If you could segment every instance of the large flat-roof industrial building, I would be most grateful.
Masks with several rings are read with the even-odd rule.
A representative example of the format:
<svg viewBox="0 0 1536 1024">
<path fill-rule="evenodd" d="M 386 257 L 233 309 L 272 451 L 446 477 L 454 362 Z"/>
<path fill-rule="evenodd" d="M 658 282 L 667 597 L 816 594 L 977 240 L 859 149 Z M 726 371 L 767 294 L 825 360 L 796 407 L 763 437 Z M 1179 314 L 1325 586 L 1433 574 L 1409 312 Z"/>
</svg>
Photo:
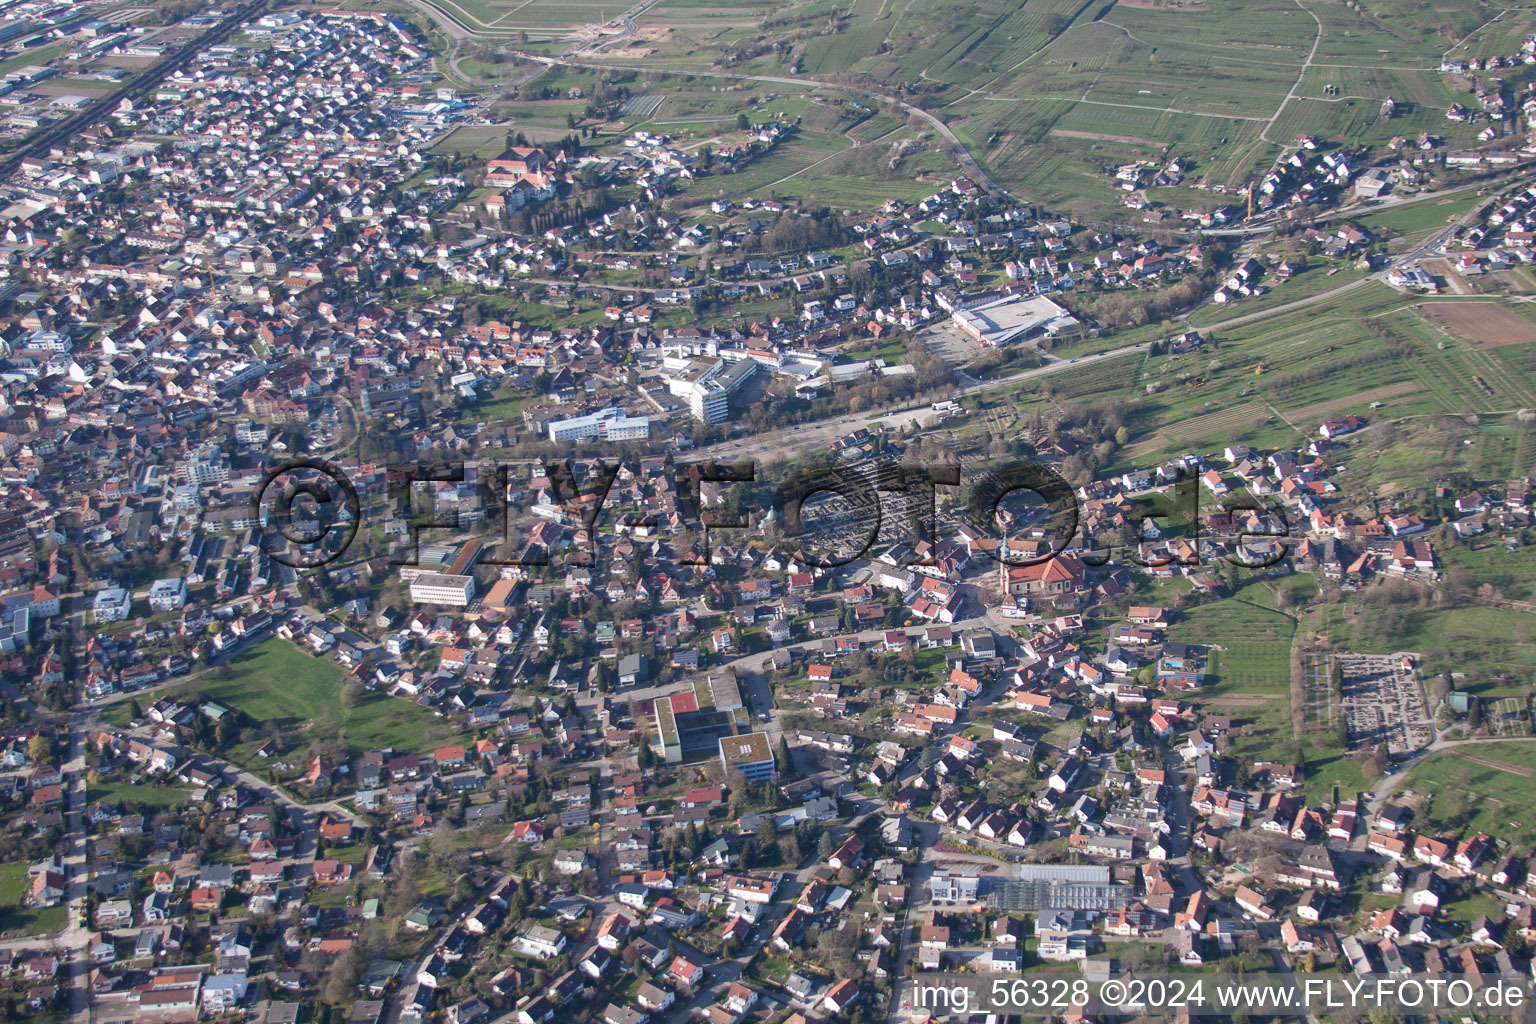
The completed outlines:
<svg viewBox="0 0 1536 1024">
<path fill-rule="evenodd" d="M 456 606 L 461 607 L 467 606 L 475 595 L 475 579 L 468 575 L 452 575 L 436 573 L 422 573 L 412 580 L 410 590 L 412 600 L 418 603 Z"/>
<path fill-rule="evenodd" d="M 1054 333 L 1078 323 L 1068 310 L 1045 296 L 1005 296 L 967 308 L 958 308 L 952 314 L 952 320 L 963 333 L 977 341 L 984 347 L 1000 347 L 1044 333 Z"/>
<path fill-rule="evenodd" d="M 1021 864 L 1013 867 L 1012 878 L 987 879 L 986 896 L 989 907 L 1008 911 L 1036 911 L 1046 907 L 1106 912 L 1128 905 L 1134 893 L 1128 886 L 1113 882 L 1110 867 L 1096 865 Z"/>
</svg>

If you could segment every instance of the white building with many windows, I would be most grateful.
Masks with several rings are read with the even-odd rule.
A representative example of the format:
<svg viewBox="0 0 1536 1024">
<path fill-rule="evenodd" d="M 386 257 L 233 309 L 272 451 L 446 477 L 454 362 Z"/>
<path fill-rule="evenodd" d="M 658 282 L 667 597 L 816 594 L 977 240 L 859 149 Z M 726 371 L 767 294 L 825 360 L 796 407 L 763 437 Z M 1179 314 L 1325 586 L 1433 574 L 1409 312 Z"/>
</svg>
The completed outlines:
<svg viewBox="0 0 1536 1024">
<path fill-rule="evenodd" d="M 549 439 L 556 442 L 590 440 L 595 439 L 611 441 L 645 440 L 649 435 L 649 417 L 628 417 L 622 408 L 611 406 L 596 412 L 582 416 L 550 421 L 547 425 Z"/>
<path fill-rule="evenodd" d="M 131 608 L 131 596 L 126 589 L 113 587 L 99 591 L 93 600 L 92 611 L 97 622 L 114 622 L 126 619 Z"/>
<path fill-rule="evenodd" d="M 664 374 L 671 395 L 687 400 L 693 418 L 705 423 L 723 422 L 730 418 L 730 398 L 758 371 L 759 365 L 754 358 L 742 358 L 732 362 L 716 357 L 666 356 L 663 361 Z"/>
<path fill-rule="evenodd" d="M 451 605 L 460 607 L 467 606 L 475 595 L 475 582 L 473 576 L 424 573 L 415 578 L 411 584 L 411 596 L 413 601 L 424 604 Z"/>
<path fill-rule="evenodd" d="M 179 577 L 159 579 L 152 584 L 149 593 L 148 602 L 152 610 L 158 612 L 180 610 L 185 604 L 187 593 L 186 579 Z"/>
</svg>

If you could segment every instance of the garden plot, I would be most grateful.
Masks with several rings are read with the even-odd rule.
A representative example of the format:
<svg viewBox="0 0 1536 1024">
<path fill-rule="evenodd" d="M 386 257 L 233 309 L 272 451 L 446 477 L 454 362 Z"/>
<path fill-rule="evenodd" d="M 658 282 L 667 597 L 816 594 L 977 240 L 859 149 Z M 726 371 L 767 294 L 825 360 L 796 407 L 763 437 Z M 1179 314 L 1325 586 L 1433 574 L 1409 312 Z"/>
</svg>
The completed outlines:
<svg viewBox="0 0 1536 1024">
<path fill-rule="evenodd" d="M 1486 700 L 1484 708 L 1484 719 L 1492 735 L 1502 737 L 1520 737 L 1530 735 L 1530 724 L 1528 716 L 1524 714 L 1526 710 L 1525 699 L 1510 696 Z"/>
<path fill-rule="evenodd" d="M 1303 654 L 1303 669 L 1305 684 L 1305 710 L 1304 727 L 1307 732 L 1333 730 L 1336 726 L 1338 710 L 1333 700 L 1329 662 L 1326 655 L 1315 653 Z"/>
<path fill-rule="evenodd" d="M 630 98 L 620 110 L 620 117 L 642 120 L 652 117 L 665 99 L 661 93 L 645 93 Z"/>
<path fill-rule="evenodd" d="M 1479 347 L 1489 348 L 1536 342 L 1536 324 L 1492 302 L 1459 303 L 1443 302 L 1429 304 L 1421 311 L 1430 319 L 1451 333 L 1467 340 Z"/>
</svg>

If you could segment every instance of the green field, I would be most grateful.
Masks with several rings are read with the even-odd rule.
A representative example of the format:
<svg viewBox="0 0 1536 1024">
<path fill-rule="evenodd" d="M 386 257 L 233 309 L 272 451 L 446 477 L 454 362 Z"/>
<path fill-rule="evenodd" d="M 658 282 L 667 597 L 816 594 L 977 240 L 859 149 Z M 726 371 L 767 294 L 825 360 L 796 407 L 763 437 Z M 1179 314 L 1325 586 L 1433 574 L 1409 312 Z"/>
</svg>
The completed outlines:
<svg viewBox="0 0 1536 1024">
<path fill-rule="evenodd" d="M 460 126 L 443 138 L 434 148 L 435 152 L 446 154 L 460 154 L 466 157 L 493 158 L 499 155 L 506 149 L 507 129 L 502 126 Z M 563 113 L 559 121 L 563 127 Z M 524 129 L 525 135 L 530 134 Z"/>
<path fill-rule="evenodd" d="M 1289 649 L 1296 626 L 1295 620 L 1274 608 L 1273 595 L 1264 580 L 1253 579 L 1242 585 L 1232 597 L 1190 605 L 1182 609 L 1167 636 L 1173 641 L 1205 645 L 1215 648 L 1208 662 L 1207 681 L 1198 693 L 1203 697 L 1237 693 L 1286 693 L 1289 685 Z"/>
<path fill-rule="evenodd" d="M 1465 190 L 1436 198 L 1393 205 L 1380 211 L 1353 218 L 1353 222 L 1377 237 L 1410 241 L 1420 239 L 1438 230 L 1443 230 L 1447 223 L 1476 205 L 1479 200 L 1474 187 Z"/>
<path fill-rule="evenodd" d="M 1446 544 L 1441 547 L 1443 565 L 1448 569 L 1464 569 L 1478 581 L 1493 586 L 1500 596 L 1508 599 L 1526 601 L 1536 598 L 1536 548 L 1522 547 L 1512 550 L 1495 541 L 1476 546 L 1469 544 Z"/>
<path fill-rule="evenodd" d="M 1250 577 L 1232 597 L 1183 608 L 1169 631 L 1169 639 L 1215 646 L 1209 661 L 1207 684 L 1187 696 L 1206 713 L 1230 716 L 1232 724 L 1228 756 L 1241 763 L 1263 760 L 1290 760 L 1299 753 L 1306 770 L 1305 794 L 1312 801 L 1330 801 L 1335 785 L 1345 796 L 1362 790 L 1367 782 L 1361 764 L 1347 757 L 1330 729 L 1296 736 L 1290 713 L 1290 647 L 1298 623 L 1290 615 L 1277 609 L 1277 596 L 1287 594 L 1290 609 L 1303 608 L 1315 595 L 1315 585 L 1310 574 L 1296 574 L 1279 578 Z"/>
<path fill-rule="evenodd" d="M 1432 131 L 1452 146 L 1476 145 L 1474 124 L 1445 121 L 1448 106 L 1469 100 L 1466 86 L 1437 71 L 1440 54 L 1478 28 L 1463 49 L 1507 46 L 1510 53 L 1536 22 L 1532 12 L 1500 9 L 1474 0 L 1429 8 L 1410 0 L 1378 0 L 1357 10 L 1288 0 L 1155 0 L 1097 3 L 1081 0 L 981 1 L 958 6 L 920 0 L 844 5 L 818 0 L 781 7 L 702 0 L 666 0 L 637 16 L 638 34 L 595 41 L 579 31 L 618 13 L 586 0 L 449 0 L 443 5 L 477 33 L 479 43 L 454 45 L 442 72 L 469 89 L 556 87 L 561 98 L 541 101 L 504 95 L 495 109 L 533 139 L 565 132 L 567 115 L 581 116 L 588 100 L 565 97 L 571 85 L 591 92 L 600 75 L 666 98 L 649 121 L 690 147 L 708 141 L 716 124 L 742 111 L 803 117 L 807 131 L 830 133 L 840 145 L 913 136 L 898 118 L 868 109 L 867 89 L 898 90 L 940 117 L 999 183 L 1061 212 L 1131 222 L 1111 170 L 1125 161 L 1181 158 L 1186 185 L 1223 185 L 1227 193 L 1155 188 L 1148 195 L 1175 210 L 1221 206 L 1245 183 L 1266 171 L 1298 134 L 1309 133 L 1333 144 L 1369 147 L 1373 158 L 1385 157 L 1388 141 Z M 868 197 L 869 174 L 810 173 L 829 155 L 826 147 L 801 141 L 737 182 L 691 182 L 695 195 L 745 194 L 791 175 L 803 194 L 850 205 Z M 936 146 L 932 166 L 910 166 L 879 189 L 883 198 L 917 198 L 927 187 L 921 175 L 954 170 L 945 146 Z M 530 82 L 514 60 L 517 51 L 577 55 L 607 68 L 553 67 Z M 490 155 L 489 129 L 461 126 L 437 149 Z M 1381 100 L 1390 94 L 1398 104 L 1393 117 L 1382 116 Z M 696 70 L 737 77 L 687 78 Z"/>
<path fill-rule="evenodd" d="M 99 716 L 102 721 L 118 728 L 127 728 L 133 719 L 131 699 L 124 699 L 111 704 L 101 709 Z"/>
<path fill-rule="evenodd" d="M 1525 612 L 1476 606 L 1446 608 L 1420 607 L 1411 604 L 1369 609 L 1364 614 L 1346 613 L 1337 606 L 1324 606 L 1320 631 L 1341 649 L 1383 653 L 1405 650 L 1420 653 L 1426 676 L 1449 671 L 1463 674 L 1458 686 L 1484 696 L 1526 694 L 1525 681 L 1536 668 L 1536 645 L 1533 640 L 1536 618 Z"/>
<path fill-rule="evenodd" d="M 1130 357 L 1099 364 L 1066 380 L 1046 378 L 1061 393 L 1103 401 L 1112 395 L 1130 401 L 1129 427 L 1138 441 L 1106 469 L 1148 464 L 1156 458 L 1194 450 L 1208 451 L 1237 439 L 1261 447 L 1292 443 L 1311 436 L 1323 418 L 1351 412 L 1370 417 L 1374 400 L 1403 427 L 1359 438 L 1347 489 L 1361 495 L 1384 483 L 1411 490 L 1464 465 L 1471 455 L 1493 478 L 1502 478 L 1500 467 L 1514 464 L 1514 441 L 1492 440 L 1487 448 L 1461 444 L 1489 429 L 1488 412 L 1506 414 L 1536 402 L 1532 385 L 1536 348 L 1517 345 L 1481 350 L 1459 341 L 1415 310 L 1436 301 L 1454 302 L 1458 299 L 1414 300 L 1373 282 L 1293 313 L 1281 313 L 1232 328 L 1223 327 L 1225 320 L 1244 315 L 1242 303 L 1231 307 L 1222 321 L 1198 317 L 1218 343 L 1214 350 L 1182 357 Z M 1402 354 L 1388 350 L 1366 321 L 1384 324 Z M 1479 414 L 1476 429 L 1460 416 Z M 1506 307 L 1523 316 L 1520 303 Z"/>
<path fill-rule="evenodd" d="M 1536 742 L 1514 741 L 1465 745 L 1431 755 L 1409 770 L 1396 799 L 1417 804 L 1415 827 L 1425 831 L 1439 830 L 1447 834 L 1485 832 L 1521 846 L 1536 840 L 1536 775 Z M 1524 775 L 1469 760 L 1462 754 L 1512 766 L 1528 774 Z"/>
<path fill-rule="evenodd" d="M 1284 281 L 1272 278 L 1266 283 L 1273 289 L 1264 295 L 1246 299 L 1232 306 L 1211 304 L 1193 312 L 1185 319 L 1191 326 L 1204 327 L 1221 321 L 1237 313 L 1245 315 L 1310 297 L 1366 276 L 1366 271 L 1358 269 L 1350 261 L 1332 260 L 1321 257 L 1312 257 L 1307 260 L 1307 266 Z"/>
<path fill-rule="evenodd" d="M 462 422 L 494 422 L 500 420 L 507 420 L 521 424 L 521 414 L 524 407 L 538 402 L 539 396 L 513 394 L 509 392 L 492 392 L 489 396 L 471 407 L 469 416 Z"/>
<path fill-rule="evenodd" d="M 193 791 L 187 789 L 168 786 L 137 785 L 125 782 L 104 782 L 90 788 L 87 794 L 87 802 L 102 800 L 127 806 L 137 806 L 149 809 L 175 807 L 187 803 Z"/>
<path fill-rule="evenodd" d="M 334 662 L 307 655 L 284 639 L 272 638 L 238 655 L 230 664 L 233 676 L 220 679 L 217 671 L 200 679 L 198 687 L 204 697 L 237 708 L 258 722 L 276 722 L 286 733 L 306 737 L 311 728 L 320 739 L 337 732 L 351 751 L 358 752 L 377 747 L 390 747 L 405 751 L 422 751 L 456 734 L 452 728 L 431 712 L 411 702 L 370 691 L 364 692 L 350 709 L 341 704 L 343 673 Z"/>
<path fill-rule="evenodd" d="M 840 135 L 842 144 L 912 133 L 893 115 L 858 109 L 871 91 L 896 92 L 943 118 L 981 164 L 1005 186 L 1062 212 L 1131 221 L 1111 172 L 1119 162 L 1181 158 L 1186 184 L 1224 185 L 1228 193 L 1153 189 L 1171 209 L 1211 209 L 1269 167 L 1298 134 L 1311 133 L 1328 143 L 1364 147 L 1378 160 L 1392 139 L 1433 131 L 1450 146 L 1475 145 L 1476 125 L 1444 119 L 1453 102 L 1477 104 L 1469 83 L 1438 72 L 1443 52 L 1514 54 L 1536 14 L 1476 0 L 1370 0 L 1353 10 L 1341 4 L 1287 0 L 1031 0 L 1026 4 L 984 0 L 957 6 L 930 0 L 884 0 L 878 3 L 723 4 L 720 0 L 665 0 L 637 15 L 635 35 L 594 37 L 584 31 L 621 13 L 591 0 L 446 0 L 442 6 L 475 32 L 478 42 L 452 44 L 435 29 L 430 33 L 456 55 L 442 72 L 471 90 L 555 85 L 562 98 L 532 102 L 505 94 L 495 109 L 531 136 L 563 132 L 568 113 L 580 116 L 588 101 L 564 96 L 570 85 L 590 91 L 600 75 L 626 82 L 633 93 L 660 92 L 666 99 L 651 120 L 687 145 L 705 142 L 715 123 L 743 110 L 803 116 L 806 129 Z M 737 186 L 744 192 L 806 169 L 827 154 L 803 146 Z M 855 202 L 861 178 L 804 175 L 804 191 L 830 202 Z M 605 68 L 555 67 L 529 82 L 514 61 L 515 51 L 564 55 Z M 478 128 L 459 128 L 447 146 L 482 153 L 486 146 L 466 144 Z M 1380 102 L 1390 94 L 1397 104 L 1393 117 L 1383 116 Z M 892 180 L 908 184 L 935 165 Z M 892 186 L 886 194 L 907 199 L 913 194 Z"/>
<path fill-rule="evenodd" d="M 30 880 L 25 862 L 0 865 L 0 933 L 20 931 L 30 935 L 44 935 L 58 930 L 66 924 L 67 908 L 63 905 L 40 909 L 24 906 Z"/>
<path fill-rule="evenodd" d="M 1255 692 L 1287 692 L 1289 685 L 1289 650 L 1297 623 L 1288 615 L 1274 609 L 1273 595 L 1262 581 L 1254 580 L 1241 587 L 1232 598 L 1186 608 L 1169 632 L 1169 638 L 1177 641 L 1210 645 L 1218 648 L 1210 664 L 1210 675 L 1215 678 L 1203 688 L 1202 693 Z"/>
</svg>

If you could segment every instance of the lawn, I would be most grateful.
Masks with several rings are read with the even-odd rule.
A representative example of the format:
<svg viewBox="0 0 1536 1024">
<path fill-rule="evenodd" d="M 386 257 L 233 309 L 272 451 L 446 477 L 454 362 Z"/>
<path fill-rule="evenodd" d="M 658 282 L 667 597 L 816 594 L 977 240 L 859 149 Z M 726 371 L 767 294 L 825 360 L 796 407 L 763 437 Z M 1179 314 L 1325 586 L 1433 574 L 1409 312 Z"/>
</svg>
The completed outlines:
<svg viewBox="0 0 1536 1024">
<path fill-rule="evenodd" d="M 512 421 L 520 425 L 523 407 L 540 401 L 540 396 L 515 394 L 511 392 L 493 392 L 469 409 L 469 414 L 461 423 L 469 424 L 475 422 L 488 423 L 503 420 Z"/>
<path fill-rule="evenodd" d="M 1332 802 L 1333 790 L 1337 787 L 1339 800 L 1351 799 L 1364 790 L 1367 782 L 1362 764 L 1348 757 L 1329 731 L 1312 733 L 1301 745 L 1305 761 L 1306 779 L 1304 785 L 1304 795 L 1309 803 Z"/>
<path fill-rule="evenodd" d="M 1169 630 L 1169 639 L 1189 643 L 1206 644 L 1216 648 L 1208 666 L 1208 683 L 1201 691 L 1202 696 L 1239 692 L 1288 693 L 1290 679 L 1289 652 L 1296 625 L 1291 617 L 1274 609 L 1273 596 L 1262 580 L 1252 580 L 1241 587 L 1233 597 L 1187 608 Z"/>
<path fill-rule="evenodd" d="M 102 721 L 118 728 L 127 728 L 133 719 L 133 700 L 129 698 L 117 701 L 105 707 L 99 712 L 99 716 Z"/>
<path fill-rule="evenodd" d="M 90 788 L 87 795 L 88 802 L 104 800 L 129 806 L 153 809 L 180 806 L 188 801 L 191 791 L 176 787 L 137 785 L 125 782 L 104 782 Z"/>
<path fill-rule="evenodd" d="M 1397 239 L 1415 239 L 1445 228 L 1447 223 L 1464 213 L 1479 201 L 1475 187 L 1438 198 L 1395 204 L 1356 218 L 1354 222 L 1377 238 Z"/>
<path fill-rule="evenodd" d="M 1409 651 L 1419 653 L 1426 678 L 1447 671 L 1458 673 L 1458 687 L 1483 696 L 1525 695 L 1525 680 L 1536 667 L 1535 620 L 1528 614 L 1513 610 L 1480 606 L 1441 608 L 1391 605 L 1364 609 L 1329 607 L 1322 619 L 1320 632 L 1329 637 L 1338 649 L 1378 653 Z"/>
<path fill-rule="evenodd" d="M 1442 908 L 1442 916 L 1445 920 L 1463 925 L 1468 925 L 1479 917 L 1487 917 L 1497 922 L 1502 916 L 1501 901 L 1491 894 L 1482 892 L 1472 892 L 1464 898 L 1446 903 Z"/>
<path fill-rule="evenodd" d="M 66 924 L 67 908 L 62 905 L 38 910 L 24 905 L 30 880 L 25 862 L 0 865 L 0 933 L 23 931 L 31 935 L 44 935 L 58 930 Z"/>
<path fill-rule="evenodd" d="M 453 728 L 430 712 L 410 702 L 370 691 L 361 694 L 351 708 L 341 706 L 343 671 L 331 661 L 310 656 L 283 639 L 274 637 L 240 654 L 230 664 L 228 677 L 217 671 L 200 679 L 202 697 L 235 707 L 258 722 L 277 722 L 287 736 L 302 735 L 317 725 L 316 736 L 327 737 L 339 734 L 354 753 L 380 747 L 418 752 L 456 735 Z"/>
<path fill-rule="evenodd" d="M 866 348 L 844 352 L 849 361 L 875 359 L 883 359 L 888 363 L 899 363 L 905 361 L 907 348 L 905 341 L 897 340 L 885 344 L 875 348 Z"/>
<path fill-rule="evenodd" d="M 1396 799 L 1417 804 L 1415 827 L 1427 831 L 1438 830 L 1446 834 L 1485 832 L 1524 847 L 1536 839 L 1536 816 L 1531 813 L 1536 804 L 1536 742 L 1510 741 L 1462 746 L 1430 755 L 1410 770 Z M 1512 767 L 1513 771 L 1474 761 L 1469 756 Z"/>
<path fill-rule="evenodd" d="M 467 157 L 494 158 L 506 149 L 507 128 L 499 126 L 459 126 L 446 136 L 433 147 L 436 152 L 450 154 L 458 153 Z"/>
<path fill-rule="evenodd" d="M 341 863 L 347 863 L 360 867 L 366 860 L 368 849 L 367 845 L 363 843 L 353 843 L 346 845 L 331 845 L 326 847 L 326 857 Z"/>
</svg>

